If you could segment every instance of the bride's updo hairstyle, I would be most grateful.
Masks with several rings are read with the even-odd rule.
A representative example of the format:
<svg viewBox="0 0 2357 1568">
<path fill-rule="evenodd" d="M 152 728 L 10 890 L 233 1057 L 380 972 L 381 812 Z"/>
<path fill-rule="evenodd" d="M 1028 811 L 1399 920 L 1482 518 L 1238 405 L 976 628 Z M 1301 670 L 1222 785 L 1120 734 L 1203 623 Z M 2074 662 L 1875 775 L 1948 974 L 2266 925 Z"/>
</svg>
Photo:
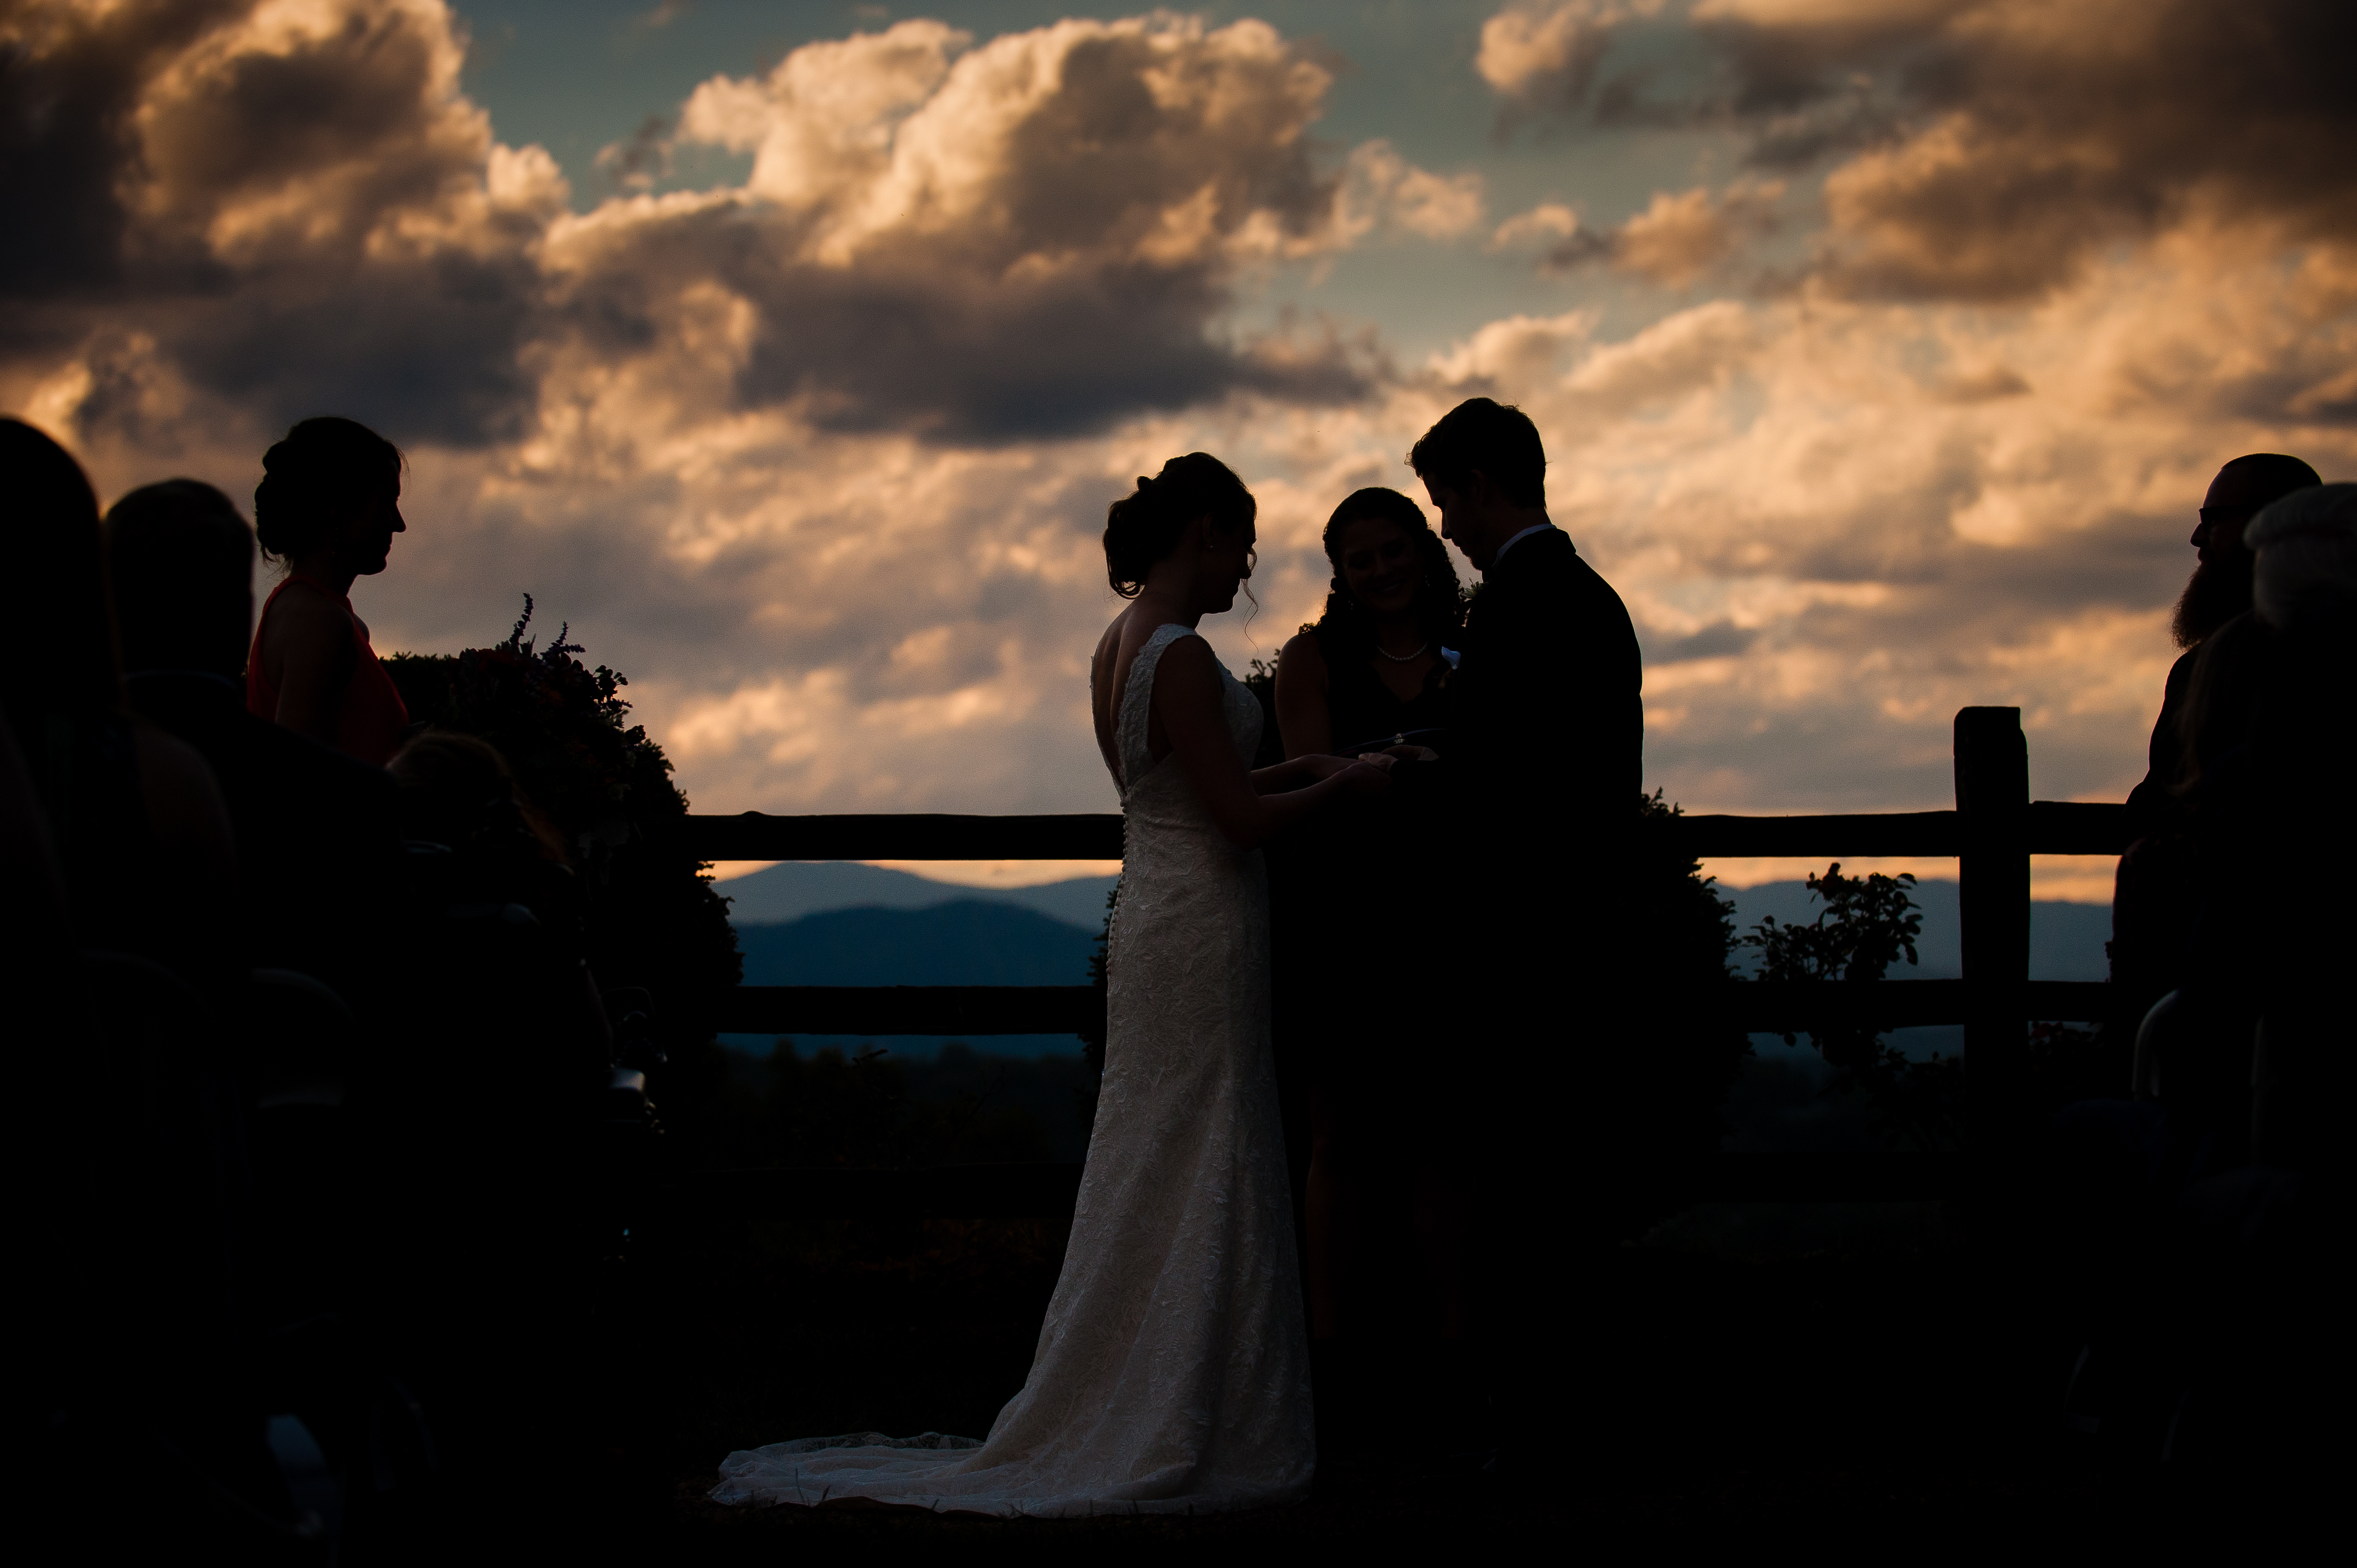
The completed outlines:
<svg viewBox="0 0 2357 1568">
<path fill-rule="evenodd" d="M 1208 514 L 1213 528 L 1224 532 L 1254 526 L 1257 502 L 1237 476 L 1215 456 L 1199 451 L 1170 459 L 1153 478 L 1139 477 L 1135 492 L 1110 505 L 1103 542 L 1110 585 L 1117 595 L 1127 599 L 1141 592 L 1152 566 L 1170 554 L 1189 523 Z"/>
<path fill-rule="evenodd" d="M 397 492 L 404 456 L 393 444 L 359 422 L 335 416 L 319 416 L 299 422 L 264 456 L 264 477 L 254 494 L 255 535 L 264 556 L 279 561 L 307 552 L 318 542 L 343 507 L 376 495 Z"/>
</svg>

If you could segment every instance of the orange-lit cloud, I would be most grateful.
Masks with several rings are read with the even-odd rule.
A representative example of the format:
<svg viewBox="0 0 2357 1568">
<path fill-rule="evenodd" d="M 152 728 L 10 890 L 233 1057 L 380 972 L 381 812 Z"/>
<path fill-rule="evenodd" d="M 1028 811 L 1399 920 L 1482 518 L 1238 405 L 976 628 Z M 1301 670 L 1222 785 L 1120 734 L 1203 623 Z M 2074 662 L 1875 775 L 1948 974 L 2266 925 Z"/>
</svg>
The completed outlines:
<svg viewBox="0 0 2357 1568">
<path fill-rule="evenodd" d="M 1701 810 L 1928 805 L 1946 798 L 1948 718 L 1964 703 L 2020 702 L 2042 794 L 2115 795 L 2133 779 L 2167 659 L 2166 607 L 2191 562 L 2181 538 L 2210 471 L 2240 450 L 2295 450 L 2337 478 L 2357 470 L 2357 276 L 2349 177 L 2314 156 L 2340 122 L 2291 59 L 2272 104 L 2204 87 L 2171 63 L 2149 93 L 2138 75 L 2154 39 L 2315 53 L 2309 12 L 2168 5 L 2113 13 L 1980 3 L 1717 0 L 1693 12 L 1694 92 L 1633 81 L 1612 52 L 1630 27 L 1686 25 L 1647 5 L 1512 5 L 1493 17 L 1467 71 L 1514 111 L 1736 127 L 1755 167 L 1687 176 L 1621 222 L 1587 226 L 1578 187 L 1499 222 L 1479 170 L 1418 168 L 1405 136 L 1320 147 L 1332 65 L 1259 23 L 1084 19 L 989 39 L 922 19 L 797 49 L 760 75 L 711 77 L 646 139 L 750 155 L 743 184 L 625 191 L 580 214 L 546 152 L 508 145 L 459 86 L 460 38 L 434 0 L 20 6 L 0 27 L 46 113 L 1 120 L 0 186 L 18 223 L 53 238 L 0 262 L 0 400 L 74 442 L 109 494 L 180 470 L 250 493 L 257 453 L 290 418 L 331 408 L 377 421 L 412 448 L 408 536 L 359 598 L 386 644 L 442 649 L 498 635 L 526 589 L 613 665 L 705 810 L 1097 810 L 1111 800 L 1084 714 L 1087 650 L 1113 608 L 1097 542 L 1106 503 L 1176 451 L 1227 456 L 1263 501 L 1259 609 L 1211 628 L 1231 662 L 1271 653 L 1325 592 L 1318 530 L 1337 499 L 1365 483 L 1417 490 L 1399 457 L 1430 419 L 1474 392 L 1521 402 L 1549 440 L 1555 513 L 1629 600 L 1648 650 L 1648 779 Z M 1480 320 L 1437 354 L 1403 353 L 1381 323 L 1312 320 L 1245 330 L 1238 303 L 1361 249 L 1448 246 L 1478 269 L 1485 242 L 1649 305 L 1620 317 L 1593 292 Z"/>
<path fill-rule="evenodd" d="M 1632 15 L 1648 15 L 1659 9 L 1661 0 L 1517 0 L 1484 22 L 1475 66 L 1478 74 L 1517 114 L 1570 110 L 1584 102 L 1616 27 Z"/>
<path fill-rule="evenodd" d="M 1560 273 L 1590 262 L 1607 263 L 1617 270 L 1670 289 L 1685 289 L 1778 227 L 1777 203 L 1785 191 L 1781 181 L 1743 178 L 1716 195 L 1699 186 L 1682 193 L 1656 192 L 1648 207 L 1616 227 L 1600 231 L 1583 228 L 1571 209 L 1556 202 L 1543 203 L 1501 224 L 1491 237 L 1491 249 L 1505 250 L 1537 242 L 1543 247 L 1539 263 L 1543 272 Z"/>
</svg>

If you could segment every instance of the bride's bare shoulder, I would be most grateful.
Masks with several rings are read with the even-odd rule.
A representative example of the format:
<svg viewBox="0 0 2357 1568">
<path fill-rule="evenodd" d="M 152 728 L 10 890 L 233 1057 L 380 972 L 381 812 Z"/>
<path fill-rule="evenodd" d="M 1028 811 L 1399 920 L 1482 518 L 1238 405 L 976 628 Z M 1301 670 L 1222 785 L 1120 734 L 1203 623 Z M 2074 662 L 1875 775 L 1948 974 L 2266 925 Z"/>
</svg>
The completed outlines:
<svg viewBox="0 0 2357 1568">
<path fill-rule="evenodd" d="M 1092 654 L 1091 666 L 1093 685 L 1103 688 L 1113 675 L 1122 650 L 1123 633 L 1127 618 L 1126 610 L 1109 624 L 1101 636 Z"/>
<path fill-rule="evenodd" d="M 1119 648 L 1124 629 L 1129 618 L 1129 611 L 1125 609 L 1109 623 L 1101 636 L 1093 656 L 1101 660 L 1111 655 Z"/>
<path fill-rule="evenodd" d="M 1109 717 L 1114 692 L 1123 673 L 1125 662 L 1125 631 L 1129 619 L 1127 608 L 1115 617 L 1102 634 L 1092 655 L 1090 668 L 1092 706 L 1098 710 L 1101 722 Z"/>
</svg>

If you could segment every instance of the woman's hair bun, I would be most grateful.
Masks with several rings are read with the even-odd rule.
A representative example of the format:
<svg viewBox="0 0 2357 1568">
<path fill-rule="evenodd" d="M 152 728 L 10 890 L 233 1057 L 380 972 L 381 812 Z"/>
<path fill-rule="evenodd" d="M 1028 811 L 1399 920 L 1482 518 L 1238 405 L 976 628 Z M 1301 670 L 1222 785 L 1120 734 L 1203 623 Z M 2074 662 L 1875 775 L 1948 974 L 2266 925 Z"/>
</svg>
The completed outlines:
<svg viewBox="0 0 2357 1568">
<path fill-rule="evenodd" d="M 398 490 L 404 457 L 395 446 L 360 422 L 336 416 L 318 416 L 299 422 L 263 456 L 265 476 L 254 492 L 255 537 L 265 555 L 281 559 L 307 551 L 318 540 L 333 511 L 358 499 Z"/>
<path fill-rule="evenodd" d="M 1129 598 L 1140 592 L 1153 565 L 1171 553 L 1189 523 L 1207 515 L 1219 529 L 1251 528 L 1256 518 L 1256 501 L 1237 476 L 1215 456 L 1199 451 L 1168 460 L 1155 478 L 1138 477 L 1134 493 L 1111 504 L 1103 541 L 1109 581 L 1115 594 Z"/>
</svg>

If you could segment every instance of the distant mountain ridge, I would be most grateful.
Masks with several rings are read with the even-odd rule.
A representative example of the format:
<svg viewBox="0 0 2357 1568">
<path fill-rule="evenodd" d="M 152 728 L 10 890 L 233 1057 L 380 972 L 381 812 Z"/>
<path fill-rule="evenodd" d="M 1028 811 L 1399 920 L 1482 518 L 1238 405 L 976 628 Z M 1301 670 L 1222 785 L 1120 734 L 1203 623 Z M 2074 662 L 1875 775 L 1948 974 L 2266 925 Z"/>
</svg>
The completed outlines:
<svg viewBox="0 0 2357 1568">
<path fill-rule="evenodd" d="M 818 913 L 783 923 L 738 923 L 745 983 L 767 985 L 1070 985 L 1088 983 L 1087 964 L 1097 933 L 1011 904 L 962 899 L 924 908 L 855 908 Z"/>
<path fill-rule="evenodd" d="M 780 922 L 736 921 L 747 985 L 1075 985 L 1088 983 L 1088 963 L 1103 918 L 1084 928 L 1015 904 L 977 897 L 957 897 L 919 908 L 864 906 L 823 910 Z M 1002 1057 L 1077 1056 L 1082 1047 L 1076 1036 L 974 1036 L 964 1040 L 982 1055 Z M 902 1059 L 932 1060 L 951 1036 L 888 1036 L 877 1042 Z M 857 1036 L 797 1036 L 802 1048 L 851 1047 L 862 1043 Z M 731 1036 L 724 1040 L 739 1050 L 766 1050 L 770 1036 Z M 862 879 L 843 878 L 834 885 L 861 890 Z M 1092 891 L 1101 910 L 1103 892 Z"/>
<path fill-rule="evenodd" d="M 739 930 L 858 908 L 916 911 L 963 904 L 1022 909 L 1092 935 L 1101 928 L 1114 876 L 1078 878 L 1021 888 L 980 888 L 937 882 L 908 872 L 840 862 L 785 863 L 720 885 Z M 2103 905 L 2037 900 L 2031 908 L 2031 978 L 2045 980 L 2103 980 L 2108 972 L 2103 948 L 2109 938 L 2109 908 Z M 1956 882 L 1945 878 L 1920 881 L 1914 896 L 1924 915 L 1918 966 L 1900 966 L 1900 976 L 1950 978 L 1961 973 L 1961 922 Z M 1769 914 L 1786 923 L 1813 921 L 1819 908 L 1801 880 L 1722 890 L 1736 904 L 1738 936 Z M 935 934 L 926 926 L 876 926 L 872 940 L 940 943 L 975 952 L 985 916 L 968 911 Z M 1070 950 L 1065 940 L 1015 921 L 1006 928 L 1010 963 L 1028 962 L 1014 956 L 1030 932 L 1057 955 Z M 957 982 L 884 979 L 862 983 L 1056 983 L 1004 980 Z M 1738 949 L 1737 961 L 1743 964 L 1748 950 Z M 806 937 L 820 940 L 818 927 Z"/>
<path fill-rule="evenodd" d="M 850 862 L 786 862 L 718 884 L 718 892 L 731 900 L 731 920 L 739 926 L 791 921 L 811 915 L 862 907 L 899 909 L 928 908 L 955 902 L 979 902 L 1020 908 L 1093 932 L 1102 928 L 1108 894 L 1119 879 L 1110 876 L 1075 878 L 1023 887 L 990 888 L 943 883 L 903 871 Z"/>
<path fill-rule="evenodd" d="M 938 883 L 902 872 L 844 863 L 784 865 L 722 885 L 737 899 L 732 909 L 748 985 L 1074 985 L 1087 983 L 1087 963 L 1114 878 L 1082 878 L 1023 889 L 979 889 Z M 2105 979 L 2110 910 L 2104 906 L 2041 901 L 2032 904 L 2032 979 Z M 1958 884 L 1940 878 L 1919 883 L 1914 895 L 1923 913 L 1918 966 L 1898 965 L 1892 979 L 1946 979 L 1961 973 Z M 1738 937 L 1770 914 L 1786 923 L 1813 921 L 1819 908 L 1802 881 L 1725 890 L 1736 906 Z M 1076 1053 L 1080 1042 L 1073 1036 L 976 1036 L 970 1042 L 983 1054 L 1025 1056 Z M 1903 1030 L 1895 1043 L 1910 1050 L 1957 1049 L 1961 1030 Z M 899 1056 L 926 1058 L 939 1052 L 941 1038 L 901 1036 L 885 1042 Z M 1739 945 L 1732 955 L 1739 970 L 1753 967 L 1754 953 Z M 739 1048 L 764 1048 L 767 1037 L 734 1037 Z M 809 1037 L 805 1046 L 857 1042 Z"/>
</svg>

